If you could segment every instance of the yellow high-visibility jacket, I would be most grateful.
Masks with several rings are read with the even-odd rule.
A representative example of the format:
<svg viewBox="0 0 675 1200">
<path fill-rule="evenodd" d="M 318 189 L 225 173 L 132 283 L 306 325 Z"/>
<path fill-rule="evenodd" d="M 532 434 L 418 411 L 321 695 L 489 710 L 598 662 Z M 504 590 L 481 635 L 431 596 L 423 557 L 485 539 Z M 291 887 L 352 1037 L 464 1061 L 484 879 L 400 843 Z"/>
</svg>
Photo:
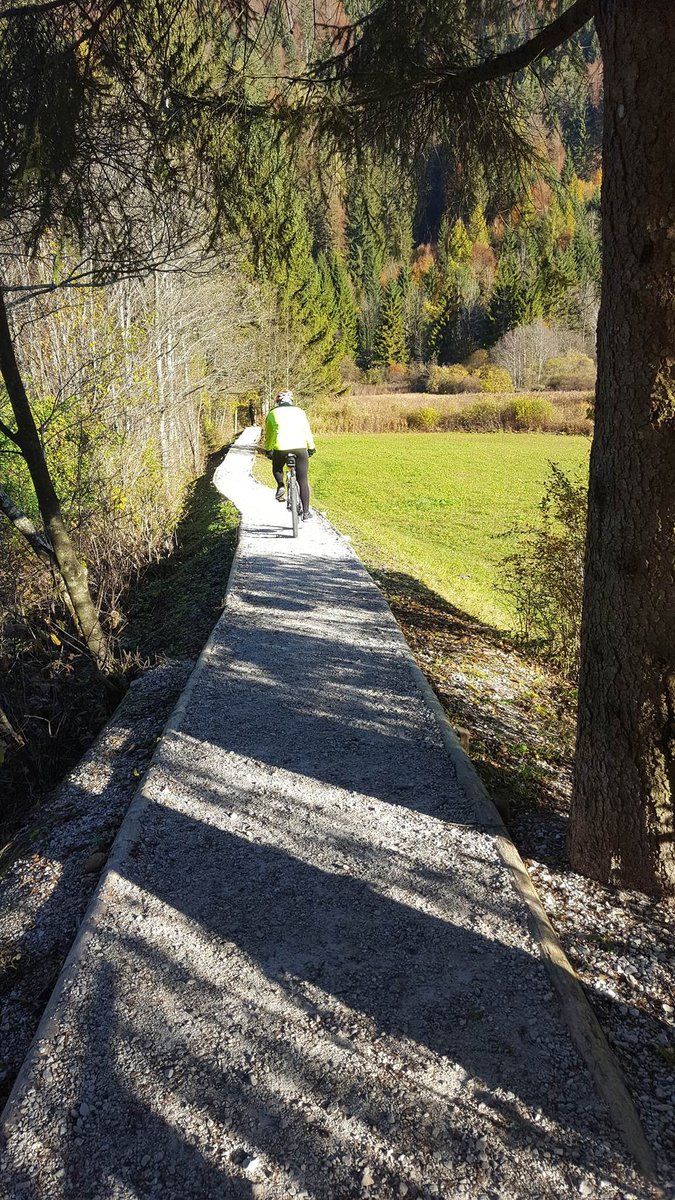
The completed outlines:
<svg viewBox="0 0 675 1200">
<path fill-rule="evenodd" d="M 304 411 L 298 407 L 291 405 L 278 405 L 269 411 L 265 424 L 265 451 L 289 451 L 301 449 L 316 449 L 307 417 Z"/>
</svg>

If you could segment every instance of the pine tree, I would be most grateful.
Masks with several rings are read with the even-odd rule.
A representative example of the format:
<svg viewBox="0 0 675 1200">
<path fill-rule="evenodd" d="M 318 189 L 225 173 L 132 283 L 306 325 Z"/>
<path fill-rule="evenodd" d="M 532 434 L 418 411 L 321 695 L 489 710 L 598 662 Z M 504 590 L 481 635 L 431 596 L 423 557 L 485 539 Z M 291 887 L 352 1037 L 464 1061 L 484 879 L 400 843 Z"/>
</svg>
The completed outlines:
<svg viewBox="0 0 675 1200">
<path fill-rule="evenodd" d="M 477 285 L 473 273 L 471 260 L 460 263 L 451 261 L 440 293 L 432 309 L 427 338 L 429 352 L 440 364 L 462 361 L 474 348 L 482 323 L 479 319 L 480 311 Z"/>
<path fill-rule="evenodd" d="M 407 352 L 405 332 L 405 317 L 403 292 L 400 277 L 391 281 L 384 290 L 378 326 L 376 332 L 373 347 L 372 362 L 374 366 L 387 367 L 397 364 L 404 364 L 407 360 Z"/>
<path fill-rule="evenodd" d="M 447 211 L 443 217 L 440 224 L 437 243 L 437 254 L 440 277 L 444 277 L 453 264 L 468 262 L 471 258 L 472 244 L 462 220 L 459 219 L 452 221 Z"/>
<path fill-rule="evenodd" d="M 333 250 L 328 260 L 329 268 L 336 301 L 335 313 L 342 357 L 355 359 L 358 352 L 358 320 L 359 312 L 352 285 L 343 255 Z"/>
<path fill-rule="evenodd" d="M 488 227 L 483 206 L 479 203 L 477 203 L 471 213 L 467 228 L 467 233 L 470 241 L 473 245 L 490 246 L 490 240 Z"/>
<path fill-rule="evenodd" d="M 360 291 L 370 292 L 374 284 L 378 284 L 384 263 L 384 234 L 376 205 L 369 204 L 359 181 L 355 181 L 349 191 L 347 198 L 347 230 L 348 262 L 350 274 Z"/>
<path fill-rule="evenodd" d="M 551 255 L 540 262 L 536 276 L 535 287 L 541 316 L 548 320 L 569 321 L 574 302 L 573 291 L 578 282 L 574 253 L 568 248 L 556 247 Z"/>
<path fill-rule="evenodd" d="M 459 339 L 458 334 L 461 312 L 461 298 L 454 277 L 450 275 L 432 311 L 427 334 L 428 355 L 440 364 L 456 361 L 455 355 Z"/>
<path fill-rule="evenodd" d="M 316 257 L 316 263 L 321 290 L 322 305 L 333 320 L 336 326 L 338 322 L 337 311 L 337 296 L 328 259 L 325 252 L 321 251 Z"/>
<path fill-rule="evenodd" d="M 491 343 L 498 341 L 506 332 L 521 325 L 528 325 L 537 317 L 542 315 L 542 302 L 534 279 L 525 271 L 517 253 L 514 240 L 512 238 L 504 243 L 498 266 L 493 289 L 488 306 L 486 322 L 486 340 Z"/>
<path fill-rule="evenodd" d="M 279 236 L 266 246 L 263 265 L 270 284 L 275 288 L 277 299 L 277 323 L 281 339 L 285 345 L 286 374 L 294 376 L 288 381 L 303 394 L 318 394 L 335 391 L 340 387 L 340 368 L 341 352 L 336 312 L 336 298 L 327 264 L 315 261 L 312 252 L 312 240 L 308 222 L 298 193 L 289 187 L 284 195 L 280 196 L 280 208 L 284 215 L 279 227 Z"/>
<path fill-rule="evenodd" d="M 578 278 L 581 283 L 593 283 L 599 288 L 602 270 L 600 239 L 595 224 L 593 214 L 585 212 L 577 222 L 571 246 L 575 258 Z"/>
</svg>

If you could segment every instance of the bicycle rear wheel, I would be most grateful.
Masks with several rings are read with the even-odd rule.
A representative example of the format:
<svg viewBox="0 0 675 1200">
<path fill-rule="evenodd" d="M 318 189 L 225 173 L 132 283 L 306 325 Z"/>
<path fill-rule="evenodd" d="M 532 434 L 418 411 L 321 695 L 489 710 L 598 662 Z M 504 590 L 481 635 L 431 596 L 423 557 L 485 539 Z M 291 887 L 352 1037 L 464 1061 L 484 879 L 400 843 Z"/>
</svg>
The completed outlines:
<svg viewBox="0 0 675 1200">
<path fill-rule="evenodd" d="M 292 534 L 294 538 L 298 536 L 299 532 L 299 513 L 300 503 L 298 483 L 294 473 L 292 473 L 289 483 L 289 491 L 292 525 Z"/>
</svg>

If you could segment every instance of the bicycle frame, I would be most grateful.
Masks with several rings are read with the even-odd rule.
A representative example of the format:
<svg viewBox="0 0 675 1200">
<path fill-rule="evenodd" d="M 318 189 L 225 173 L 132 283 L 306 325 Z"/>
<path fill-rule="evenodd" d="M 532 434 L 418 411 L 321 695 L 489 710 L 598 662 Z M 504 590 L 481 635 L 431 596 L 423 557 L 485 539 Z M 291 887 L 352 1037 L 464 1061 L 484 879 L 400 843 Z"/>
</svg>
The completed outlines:
<svg viewBox="0 0 675 1200">
<path fill-rule="evenodd" d="M 291 511 L 292 533 L 293 538 L 298 537 L 299 529 L 299 518 L 301 507 L 298 482 L 296 472 L 296 460 L 294 454 L 289 453 L 286 460 L 287 472 L 286 480 L 287 496 L 287 508 Z"/>
</svg>

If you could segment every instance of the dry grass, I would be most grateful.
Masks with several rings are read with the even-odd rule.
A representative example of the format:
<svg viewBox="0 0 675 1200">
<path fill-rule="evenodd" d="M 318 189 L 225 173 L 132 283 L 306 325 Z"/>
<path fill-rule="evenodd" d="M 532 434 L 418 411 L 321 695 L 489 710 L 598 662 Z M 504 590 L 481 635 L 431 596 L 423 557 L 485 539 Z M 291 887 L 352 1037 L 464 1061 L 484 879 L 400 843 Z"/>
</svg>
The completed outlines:
<svg viewBox="0 0 675 1200">
<path fill-rule="evenodd" d="M 493 423 L 486 425 L 477 413 L 468 423 L 461 417 L 465 410 L 474 408 L 487 399 L 503 408 L 519 397 L 519 393 L 487 394 L 483 392 L 449 395 L 409 392 L 387 393 L 381 391 L 372 393 L 341 397 L 333 401 L 318 402 L 311 407 L 310 416 L 315 433 L 370 433 L 407 432 L 411 427 L 408 417 L 420 410 L 434 410 L 439 416 L 429 427 L 430 432 L 437 429 L 468 428 L 478 432 L 493 430 Z M 593 394 L 586 392 L 551 392 L 536 393 L 552 405 L 555 414 L 541 426 L 547 432 L 591 435 L 593 426 L 588 414 Z"/>
</svg>

